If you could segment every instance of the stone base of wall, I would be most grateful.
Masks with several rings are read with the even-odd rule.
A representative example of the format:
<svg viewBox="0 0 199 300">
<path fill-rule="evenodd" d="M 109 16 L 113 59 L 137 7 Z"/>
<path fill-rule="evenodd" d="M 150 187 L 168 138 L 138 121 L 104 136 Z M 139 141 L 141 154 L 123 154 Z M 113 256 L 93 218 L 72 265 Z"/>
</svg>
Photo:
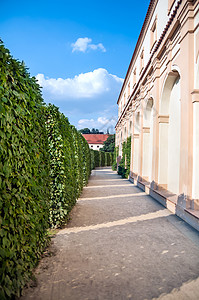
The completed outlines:
<svg viewBox="0 0 199 300">
<path fill-rule="evenodd" d="M 199 231 L 199 209 L 198 200 L 192 199 L 188 199 L 185 194 L 179 195 L 177 195 L 170 192 L 162 187 L 158 186 L 158 184 L 153 181 L 149 182 L 145 180 L 141 177 L 131 172 L 129 176 L 129 180 L 152 197 L 165 207 L 171 211 L 172 213 L 176 215 L 182 219 L 194 228 Z"/>
</svg>

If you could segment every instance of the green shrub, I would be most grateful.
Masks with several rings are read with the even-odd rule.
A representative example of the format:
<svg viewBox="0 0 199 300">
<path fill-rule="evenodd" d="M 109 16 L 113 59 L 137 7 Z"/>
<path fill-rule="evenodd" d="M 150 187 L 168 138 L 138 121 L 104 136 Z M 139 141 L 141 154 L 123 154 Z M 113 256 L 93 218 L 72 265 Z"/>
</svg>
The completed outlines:
<svg viewBox="0 0 199 300">
<path fill-rule="evenodd" d="M 118 167 L 118 173 L 120 176 L 121 174 L 123 178 L 128 178 L 130 172 L 130 168 L 131 150 L 131 137 L 128 137 L 126 142 L 123 142 L 122 147 L 122 158 L 119 165 L 121 168 Z"/>
<path fill-rule="evenodd" d="M 100 156 L 100 152 L 96 150 L 94 150 L 94 155 L 95 167 L 100 167 L 101 165 Z"/>
<path fill-rule="evenodd" d="M 114 148 L 114 152 L 112 156 L 112 170 L 116 171 L 117 169 L 117 158 L 119 154 L 119 147 L 118 146 Z"/>
<path fill-rule="evenodd" d="M 91 157 L 91 170 L 95 169 L 95 154 L 93 149 L 90 149 Z"/>
<path fill-rule="evenodd" d="M 100 166 L 103 167 L 105 166 L 105 152 L 99 151 L 100 161 Z"/>
<path fill-rule="evenodd" d="M 36 82 L 35 78 L 31 78 L 23 63 L 21 63 L 12 58 L 8 50 L 7 50 L 0 41 L 0 111 L 1 115 L 0 122 L 0 196 L 0 255 L 0 299 L 7 299 L 20 294 L 20 290 L 24 286 L 48 241 L 46 231 L 47 233 L 49 215 L 48 210 L 48 205 L 49 193 L 48 189 L 49 183 L 49 163 L 47 140 L 47 135 L 45 125 L 45 109 L 38 84 Z"/>
<path fill-rule="evenodd" d="M 113 157 L 113 153 L 109 152 L 100 151 L 91 149 L 90 151 L 91 153 L 91 165 L 93 170 L 95 167 L 99 167 L 110 166 L 112 165 Z"/>
</svg>

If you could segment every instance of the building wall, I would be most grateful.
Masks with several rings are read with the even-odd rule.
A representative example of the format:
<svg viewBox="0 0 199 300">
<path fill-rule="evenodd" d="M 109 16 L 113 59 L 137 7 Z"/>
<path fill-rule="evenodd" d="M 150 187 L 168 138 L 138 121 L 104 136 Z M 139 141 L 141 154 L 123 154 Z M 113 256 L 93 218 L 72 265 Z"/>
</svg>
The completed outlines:
<svg viewBox="0 0 199 300">
<path fill-rule="evenodd" d="M 89 144 L 89 148 L 95 150 L 100 150 L 98 149 L 103 148 L 103 145 L 101 144 Z"/>
<path fill-rule="evenodd" d="M 131 61 L 118 101 L 118 121 L 116 127 L 116 146 L 120 147 L 120 156 L 122 152 L 121 145 L 128 135 L 132 135 L 131 172 L 132 176 L 138 176 L 149 182 L 155 182 L 158 186 L 178 195 L 183 194 L 192 199 L 199 199 L 199 91 L 199 1 L 175 0 L 152 0 Z"/>
</svg>

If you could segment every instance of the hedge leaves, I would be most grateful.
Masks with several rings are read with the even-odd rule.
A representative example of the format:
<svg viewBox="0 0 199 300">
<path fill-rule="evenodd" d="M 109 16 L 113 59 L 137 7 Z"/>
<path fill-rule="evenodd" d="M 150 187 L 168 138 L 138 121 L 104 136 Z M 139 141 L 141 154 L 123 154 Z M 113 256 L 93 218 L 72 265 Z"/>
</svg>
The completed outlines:
<svg viewBox="0 0 199 300">
<path fill-rule="evenodd" d="M 88 144 L 80 133 L 74 127 L 70 125 L 67 118 L 59 112 L 58 108 L 52 105 L 46 106 L 43 101 L 40 90 L 35 78 L 31 78 L 24 65 L 13 58 L 0 40 L 0 171 L 0 299 L 9 299 L 15 296 L 20 296 L 21 290 L 31 275 L 31 271 L 35 266 L 48 242 L 47 231 L 48 227 L 58 227 L 64 222 L 80 194 L 83 187 L 87 183 L 91 170 L 91 156 Z"/>
</svg>

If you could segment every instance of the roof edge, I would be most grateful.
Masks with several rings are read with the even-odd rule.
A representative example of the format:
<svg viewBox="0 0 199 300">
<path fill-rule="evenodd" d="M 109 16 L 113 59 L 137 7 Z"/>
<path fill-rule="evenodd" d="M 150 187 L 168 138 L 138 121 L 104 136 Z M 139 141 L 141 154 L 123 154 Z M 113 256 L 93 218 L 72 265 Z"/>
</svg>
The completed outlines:
<svg viewBox="0 0 199 300">
<path fill-rule="evenodd" d="M 158 1 L 156 0 L 151 0 L 149 4 L 147 12 L 145 17 L 144 22 L 141 29 L 136 45 L 130 62 L 125 78 L 119 95 L 118 98 L 117 103 L 118 105 L 119 100 L 125 86 L 126 82 L 126 80 L 128 77 L 132 64 L 137 52 L 138 48 L 140 44 L 143 33 L 147 24 L 149 18 L 151 14 L 152 10 L 154 6 L 155 3 L 156 5 Z"/>
</svg>

